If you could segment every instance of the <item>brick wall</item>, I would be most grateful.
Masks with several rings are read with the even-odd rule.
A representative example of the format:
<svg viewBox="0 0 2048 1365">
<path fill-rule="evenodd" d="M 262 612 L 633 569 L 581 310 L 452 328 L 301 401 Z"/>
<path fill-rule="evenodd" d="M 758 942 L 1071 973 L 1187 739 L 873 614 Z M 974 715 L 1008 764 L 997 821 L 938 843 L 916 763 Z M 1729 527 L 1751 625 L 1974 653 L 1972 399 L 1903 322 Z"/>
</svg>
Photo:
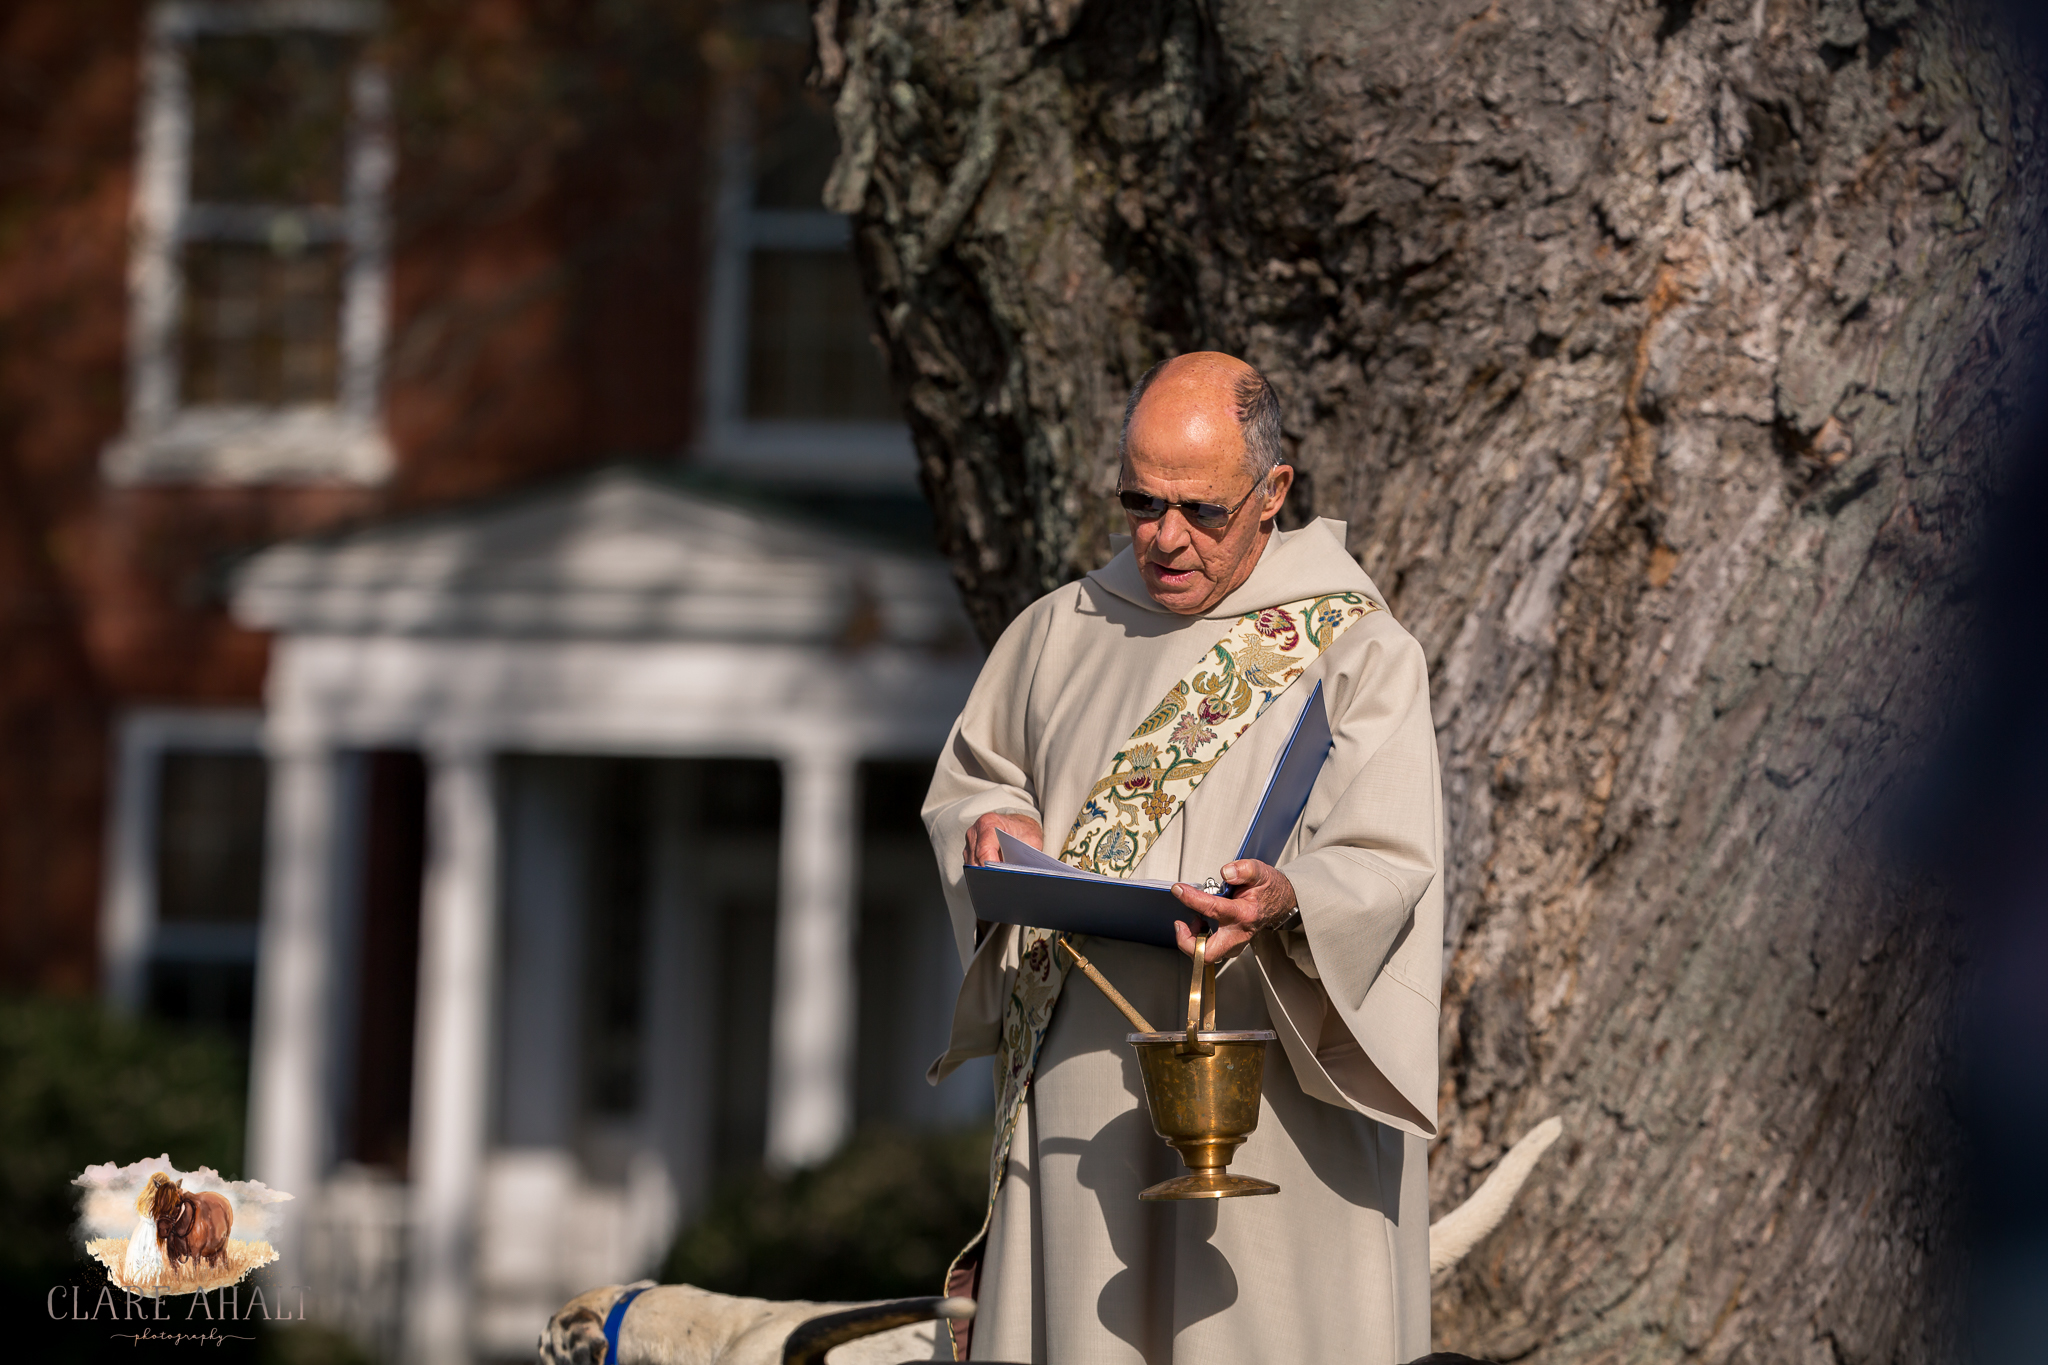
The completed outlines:
<svg viewBox="0 0 2048 1365">
<path fill-rule="evenodd" d="M 28 0 L 0 16 L 0 987 L 91 990 L 110 724 L 124 705 L 257 703 L 266 646 L 224 616 L 224 576 L 237 555 L 271 540 L 489 493 L 610 457 L 675 453 L 693 434 L 713 159 L 708 141 L 717 75 L 700 53 L 730 64 L 746 45 L 710 40 L 721 11 L 699 1 L 598 6 L 541 0 L 400 0 L 376 43 L 393 81 L 399 171 L 391 198 L 393 320 L 387 355 L 385 419 L 398 467 L 382 487 L 114 487 L 100 477 L 99 457 L 124 420 L 128 214 L 135 169 L 139 54 L 146 7 L 128 0 Z"/>
</svg>

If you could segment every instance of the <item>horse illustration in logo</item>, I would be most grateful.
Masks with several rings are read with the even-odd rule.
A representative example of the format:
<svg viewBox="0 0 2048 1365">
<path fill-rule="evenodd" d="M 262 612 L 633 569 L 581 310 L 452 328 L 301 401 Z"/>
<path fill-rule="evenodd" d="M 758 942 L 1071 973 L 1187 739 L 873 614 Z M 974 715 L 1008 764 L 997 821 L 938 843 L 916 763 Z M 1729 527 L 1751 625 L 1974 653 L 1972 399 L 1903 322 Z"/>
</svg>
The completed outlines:
<svg viewBox="0 0 2048 1365">
<path fill-rule="evenodd" d="M 233 1224 L 233 1207 L 224 1195 L 210 1191 L 187 1193 L 181 1183 L 155 1172 L 137 1201 L 137 1211 L 152 1221 L 166 1260 L 172 1264 L 197 1259 L 209 1266 L 220 1266 Z"/>
<path fill-rule="evenodd" d="M 173 1168 L 167 1156 L 120 1167 L 109 1164 L 90 1168 L 74 1182 L 86 1188 L 84 1216 L 88 1233 L 128 1225 L 127 1236 L 88 1237 L 86 1251 L 107 1268 L 114 1285 L 145 1296 L 204 1292 L 237 1283 L 251 1271 L 276 1259 L 276 1252 L 267 1241 L 237 1240 L 231 1236 L 240 1222 L 254 1221 L 259 1232 L 268 1224 L 266 1205 L 291 1197 L 255 1182 L 227 1182 L 207 1167 L 187 1174 Z"/>
</svg>

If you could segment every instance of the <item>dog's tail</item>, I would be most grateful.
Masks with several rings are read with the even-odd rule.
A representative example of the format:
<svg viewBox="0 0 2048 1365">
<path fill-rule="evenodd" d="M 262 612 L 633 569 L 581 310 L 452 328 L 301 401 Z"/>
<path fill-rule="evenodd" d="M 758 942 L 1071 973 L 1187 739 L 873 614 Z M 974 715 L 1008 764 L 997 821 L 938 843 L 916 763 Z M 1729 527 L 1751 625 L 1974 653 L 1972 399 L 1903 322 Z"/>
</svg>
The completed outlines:
<svg viewBox="0 0 2048 1365">
<path fill-rule="evenodd" d="M 972 1299 L 923 1297 L 878 1303 L 808 1319 L 792 1330 L 786 1338 L 781 1359 L 784 1365 L 822 1365 L 829 1349 L 860 1337 L 935 1318 L 962 1319 L 973 1317 L 976 1305 Z"/>
<path fill-rule="evenodd" d="M 1484 1238 L 1499 1225 L 1536 1163 L 1562 1132 L 1561 1118 L 1553 1116 L 1521 1137 L 1467 1201 L 1432 1224 L 1429 1230 L 1430 1266 L 1433 1275 L 1455 1266 Z"/>
</svg>

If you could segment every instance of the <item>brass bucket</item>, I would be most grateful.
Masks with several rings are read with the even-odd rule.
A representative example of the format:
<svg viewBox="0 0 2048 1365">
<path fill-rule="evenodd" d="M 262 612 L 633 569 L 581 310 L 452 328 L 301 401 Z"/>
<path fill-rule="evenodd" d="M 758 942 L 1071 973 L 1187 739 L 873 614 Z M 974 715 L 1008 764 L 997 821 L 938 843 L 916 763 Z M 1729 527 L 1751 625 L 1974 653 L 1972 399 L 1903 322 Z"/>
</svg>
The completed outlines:
<svg viewBox="0 0 2048 1365">
<path fill-rule="evenodd" d="M 1215 967 L 1201 963 L 1199 938 L 1190 986 L 1188 1026 L 1183 1033 L 1130 1033 L 1126 1040 L 1136 1049 L 1154 1128 L 1193 1173 L 1156 1184 L 1140 1192 L 1141 1201 L 1207 1199 L 1278 1193 L 1280 1187 L 1270 1181 L 1228 1173 L 1228 1163 L 1253 1130 L 1258 1122 L 1266 1046 L 1278 1038 L 1273 1030 L 1215 1030 Z"/>
</svg>

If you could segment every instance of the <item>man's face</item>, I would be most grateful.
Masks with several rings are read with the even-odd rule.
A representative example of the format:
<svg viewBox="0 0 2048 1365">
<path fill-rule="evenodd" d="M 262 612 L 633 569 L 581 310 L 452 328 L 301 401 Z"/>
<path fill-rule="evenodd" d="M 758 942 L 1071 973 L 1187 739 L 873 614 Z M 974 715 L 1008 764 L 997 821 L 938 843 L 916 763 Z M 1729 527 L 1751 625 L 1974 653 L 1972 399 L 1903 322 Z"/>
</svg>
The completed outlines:
<svg viewBox="0 0 2048 1365">
<path fill-rule="evenodd" d="M 1255 566 L 1293 476 L 1287 465 L 1277 466 L 1257 493 L 1233 407 L 1235 374 L 1212 366 L 1187 377 L 1174 368 L 1160 374 L 1132 417 L 1120 487 L 1177 502 L 1209 502 L 1229 506 L 1244 502 L 1223 528 L 1209 531 L 1193 524 L 1179 507 L 1170 508 L 1160 517 L 1145 521 L 1126 512 L 1146 589 L 1161 606 L 1177 614 L 1199 615 L 1211 609 L 1244 582 Z"/>
</svg>

